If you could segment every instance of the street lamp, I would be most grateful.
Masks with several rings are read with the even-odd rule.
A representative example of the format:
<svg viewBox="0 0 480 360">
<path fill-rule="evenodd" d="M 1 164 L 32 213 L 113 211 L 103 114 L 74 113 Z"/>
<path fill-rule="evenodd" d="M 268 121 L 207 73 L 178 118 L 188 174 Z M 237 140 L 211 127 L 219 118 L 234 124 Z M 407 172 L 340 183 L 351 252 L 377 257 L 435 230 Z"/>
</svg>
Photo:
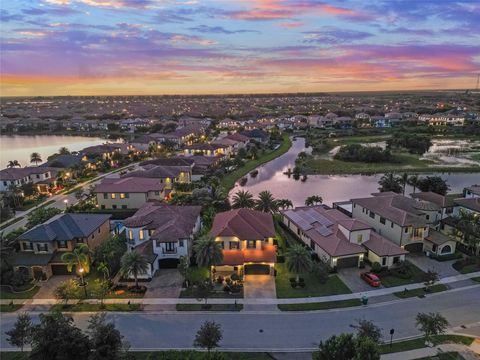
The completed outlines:
<svg viewBox="0 0 480 360">
<path fill-rule="evenodd" d="M 67 208 L 68 204 L 68 199 L 64 199 L 63 201 L 65 205 L 65 208 Z"/>
<path fill-rule="evenodd" d="M 87 294 L 86 285 L 84 281 L 83 272 L 84 274 L 84 268 L 82 267 L 80 267 L 78 271 L 80 273 L 81 281 L 81 286 L 84 288 L 85 298 L 87 298 Z"/>
</svg>

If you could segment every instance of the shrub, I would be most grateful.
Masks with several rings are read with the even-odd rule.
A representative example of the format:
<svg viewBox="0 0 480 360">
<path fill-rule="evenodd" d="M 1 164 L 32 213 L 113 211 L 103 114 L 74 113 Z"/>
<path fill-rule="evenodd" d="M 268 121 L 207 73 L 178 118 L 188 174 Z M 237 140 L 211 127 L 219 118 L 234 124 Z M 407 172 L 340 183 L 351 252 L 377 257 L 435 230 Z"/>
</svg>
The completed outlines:
<svg viewBox="0 0 480 360">
<path fill-rule="evenodd" d="M 29 282 L 31 278 L 30 278 L 29 274 L 25 273 L 21 271 L 14 271 L 14 272 L 11 278 L 11 285 L 15 288 L 21 287 L 28 283 Z"/>
<path fill-rule="evenodd" d="M 377 273 L 381 271 L 382 269 L 382 267 L 380 263 L 378 262 L 374 262 L 371 267 L 371 271 L 375 273 Z"/>
<path fill-rule="evenodd" d="M 232 273 L 231 277 L 230 275 L 231 280 L 235 281 L 239 281 L 240 280 L 240 276 L 236 273 Z"/>
</svg>

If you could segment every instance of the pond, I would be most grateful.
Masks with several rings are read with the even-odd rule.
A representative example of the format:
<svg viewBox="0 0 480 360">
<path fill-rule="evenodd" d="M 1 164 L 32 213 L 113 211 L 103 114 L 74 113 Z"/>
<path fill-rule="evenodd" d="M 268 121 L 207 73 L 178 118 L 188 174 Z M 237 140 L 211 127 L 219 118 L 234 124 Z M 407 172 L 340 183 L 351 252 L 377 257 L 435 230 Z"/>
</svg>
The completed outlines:
<svg viewBox="0 0 480 360">
<path fill-rule="evenodd" d="M 372 192 L 378 192 L 378 182 L 383 174 L 371 175 L 309 175 L 307 181 L 297 181 L 283 173 L 289 169 L 293 169 L 298 153 L 302 151 L 310 151 L 305 146 L 305 139 L 298 138 L 293 141 L 292 147 L 287 153 L 259 167 L 258 175 L 254 178 L 249 175 L 246 185 L 242 187 L 237 183 L 230 193 L 231 196 L 240 189 L 249 191 L 255 196 L 263 190 L 269 190 L 277 198 L 283 198 L 290 199 L 295 206 L 301 206 L 308 196 L 317 194 L 322 196 L 325 204 L 330 205 L 334 202 L 348 200 L 354 198 L 369 196 Z M 437 175 L 447 180 L 452 192 L 461 192 L 465 186 L 480 183 L 480 173 L 436 173 L 431 175 Z M 413 192 L 413 188 L 407 187 L 407 194 Z"/>
</svg>

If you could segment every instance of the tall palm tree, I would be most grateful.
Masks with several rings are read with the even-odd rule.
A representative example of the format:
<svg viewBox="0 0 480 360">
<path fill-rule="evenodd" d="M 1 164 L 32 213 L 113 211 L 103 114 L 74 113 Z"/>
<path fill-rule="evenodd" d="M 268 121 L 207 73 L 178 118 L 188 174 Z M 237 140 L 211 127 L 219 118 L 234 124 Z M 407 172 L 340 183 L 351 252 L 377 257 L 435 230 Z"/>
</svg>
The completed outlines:
<svg viewBox="0 0 480 360">
<path fill-rule="evenodd" d="M 384 192 L 390 191 L 398 193 L 402 192 L 401 179 L 398 177 L 393 173 L 385 173 L 378 182 L 380 186 L 379 191 Z"/>
<path fill-rule="evenodd" d="M 299 282 L 299 274 L 309 272 L 312 268 L 312 262 L 310 254 L 306 247 L 299 244 L 294 244 L 287 249 L 286 254 L 286 264 L 289 271 L 296 274 L 296 281 Z"/>
<path fill-rule="evenodd" d="M 67 252 L 61 255 L 61 260 L 66 263 L 68 272 L 72 272 L 74 266 L 76 266 L 77 273 L 79 271 L 82 286 L 85 286 L 84 279 L 84 274 L 87 274 L 90 270 L 90 251 L 87 244 L 78 244 L 73 250 L 72 252 Z"/>
<path fill-rule="evenodd" d="M 16 160 L 10 160 L 7 165 L 7 168 L 21 167 L 20 163 Z"/>
<path fill-rule="evenodd" d="M 42 162 L 41 155 L 39 153 L 35 152 L 33 152 L 30 156 L 30 161 L 31 163 L 35 163 L 36 166 L 37 164 Z"/>
<path fill-rule="evenodd" d="M 193 247 L 197 264 L 201 267 L 206 267 L 209 269 L 210 277 L 210 281 L 212 280 L 212 276 L 211 267 L 222 264 L 223 258 L 223 253 L 222 248 L 220 242 L 215 241 L 213 237 L 209 235 L 204 235 L 194 242 Z"/>
<path fill-rule="evenodd" d="M 274 213 L 278 211 L 278 205 L 277 201 L 273 196 L 271 192 L 267 190 L 264 190 L 258 194 L 258 198 L 255 202 L 255 208 L 260 211 L 270 213 Z"/>
<path fill-rule="evenodd" d="M 278 202 L 277 203 L 278 207 L 282 209 L 283 210 L 290 208 L 293 208 L 293 204 L 291 200 L 287 199 L 280 199 L 276 201 Z"/>
<path fill-rule="evenodd" d="M 228 210 L 230 207 L 229 200 L 228 202 L 228 197 L 225 192 L 223 188 L 219 186 L 212 186 L 210 191 L 210 195 L 211 201 L 210 205 L 219 210 Z"/>
<path fill-rule="evenodd" d="M 9 196 L 11 196 L 13 200 L 14 207 L 18 207 L 20 206 L 20 202 L 19 195 L 21 192 L 21 188 L 17 185 L 12 183 L 8 186 Z"/>
<path fill-rule="evenodd" d="M 69 149 L 66 147 L 60 147 L 58 151 L 59 154 L 62 155 L 69 155 L 70 153 Z"/>
<path fill-rule="evenodd" d="M 123 276 L 127 276 L 130 274 L 134 276 L 135 282 L 135 287 L 138 288 L 138 276 L 147 273 L 150 265 L 146 257 L 142 254 L 135 250 L 124 253 L 121 259 L 121 266 L 120 271 Z"/>
<path fill-rule="evenodd" d="M 305 205 L 307 206 L 311 206 L 321 204 L 323 203 L 323 198 L 319 195 L 314 195 L 307 197 L 305 201 Z"/>
<path fill-rule="evenodd" d="M 408 183 L 409 176 L 408 173 L 404 172 L 400 177 L 403 189 L 403 195 L 405 195 L 406 187 Z"/>
<path fill-rule="evenodd" d="M 237 192 L 236 192 L 234 196 L 233 197 L 232 207 L 235 208 L 253 208 L 255 205 L 255 199 L 254 201 L 253 196 L 250 192 L 242 190 L 241 190 Z"/>
<path fill-rule="evenodd" d="M 413 192 L 414 194 L 418 185 L 419 177 L 417 175 L 413 175 L 409 177 L 407 181 L 407 184 L 413 187 Z"/>
</svg>

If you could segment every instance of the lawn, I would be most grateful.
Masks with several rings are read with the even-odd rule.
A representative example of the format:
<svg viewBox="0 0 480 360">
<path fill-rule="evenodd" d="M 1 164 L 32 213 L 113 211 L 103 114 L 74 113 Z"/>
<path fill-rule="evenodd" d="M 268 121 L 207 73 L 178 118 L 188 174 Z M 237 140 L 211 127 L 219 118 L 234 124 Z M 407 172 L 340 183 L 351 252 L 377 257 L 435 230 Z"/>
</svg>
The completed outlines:
<svg viewBox="0 0 480 360">
<path fill-rule="evenodd" d="M 452 265 L 453 268 L 463 274 L 471 273 L 473 272 L 480 271 L 480 262 L 478 257 L 472 256 L 467 259 L 458 260 L 458 261 L 453 264 Z"/>
<path fill-rule="evenodd" d="M 137 311 L 141 311 L 141 304 L 104 304 L 103 309 L 100 304 L 79 303 L 77 304 L 68 304 L 70 305 L 57 304 L 52 306 L 50 310 L 57 310 L 65 312 L 83 312 L 106 311 L 115 311 L 122 312 Z"/>
<path fill-rule="evenodd" d="M 13 305 L 0 305 L 0 313 L 9 312 L 14 312 L 20 309 L 24 305 L 11 304 Z"/>
<path fill-rule="evenodd" d="M 322 310 L 340 308 L 360 306 L 363 305 L 359 299 L 350 299 L 348 300 L 335 301 L 316 303 L 289 304 L 279 304 L 278 307 L 281 311 L 305 311 Z"/>
<path fill-rule="evenodd" d="M 417 289 L 398 292 L 394 293 L 394 295 L 400 298 L 421 297 L 429 294 L 434 293 L 440 292 L 448 290 L 447 286 L 443 284 L 438 284 L 430 287 L 429 292 L 425 292 L 424 288 L 421 288 Z"/>
<path fill-rule="evenodd" d="M 473 278 L 470 279 L 477 282 L 480 282 L 480 277 L 475 277 Z"/>
<path fill-rule="evenodd" d="M 415 360 L 464 360 L 466 359 L 457 352 L 447 352 L 445 353 L 439 353 L 438 355 L 431 357 L 425 357 Z"/>
<path fill-rule="evenodd" d="M 326 283 L 322 284 L 317 280 L 313 274 L 302 274 L 301 277 L 304 278 L 306 285 L 304 288 L 292 288 L 289 279 L 295 277 L 295 274 L 290 273 L 287 269 L 285 263 L 278 263 L 274 266 L 277 272 L 275 279 L 277 296 L 279 298 L 290 298 L 309 297 L 326 296 L 331 295 L 351 293 L 350 289 L 343 283 L 337 275 L 330 275 Z"/>
<path fill-rule="evenodd" d="M 396 270 L 386 271 L 378 273 L 377 274 L 380 278 L 383 286 L 388 287 L 392 287 L 406 285 L 410 284 L 415 283 L 423 282 L 424 276 L 425 273 L 420 269 L 411 263 L 407 262 L 411 276 L 407 278 L 402 277 L 397 275 Z"/>
<path fill-rule="evenodd" d="M 407 351 L 416 349 L 425 348 L 425 342 L 424 337 L 420 338 L 398 342 L 393 343 L 391 348 L 389 344 L 384 344 L 380 345 L 380 353 L 383 354 L 399 352 Z M 457 335 L 439 335 L 431 337 L 431 340 L 435 346 L 436 345 L 447 343 L 452 343 L 463 344 L 469 346 L 473 342 L 474 338 L 465 336 Z"/>
<path fill-rule="evenodd" d="M 287 152 L 290 148 L 292 144 L 288 134 L 283 134 L 283 141 L 281 145 L 275 150 L 266 153 L 262 155 L 257 159 L 248 161 L 241 167 L 226 175 L 221 181 L 221 185 L 227 192 L 235 186 L 235 182 L 259 166 L 280 156 Z"/>
<path fill-rule="evenodd" d="M 9 290 L 10 289 L 6 286 L 0 286 L 0 299 L 30 299 L 38 292 L 39 288 L 38 286 L 34 286 L 30 289 L 27 291 L 15 293 Z"/>
<path fill-rule="evenodd" d="M 211 306 L 207 309 L 203 308 L 204 304 L 177 304 L 176 306 L 176 310 L 179 311 L 241 311 L 243 308 L 243 304 L 208 304 Z"/>
<path fill-rule="evenodd" d="M 480 271 L 480 266 L 476 264 L 469 264 L 465 266 L 460 270 L 460 273 L 465 274 Z"/>
</svg>

